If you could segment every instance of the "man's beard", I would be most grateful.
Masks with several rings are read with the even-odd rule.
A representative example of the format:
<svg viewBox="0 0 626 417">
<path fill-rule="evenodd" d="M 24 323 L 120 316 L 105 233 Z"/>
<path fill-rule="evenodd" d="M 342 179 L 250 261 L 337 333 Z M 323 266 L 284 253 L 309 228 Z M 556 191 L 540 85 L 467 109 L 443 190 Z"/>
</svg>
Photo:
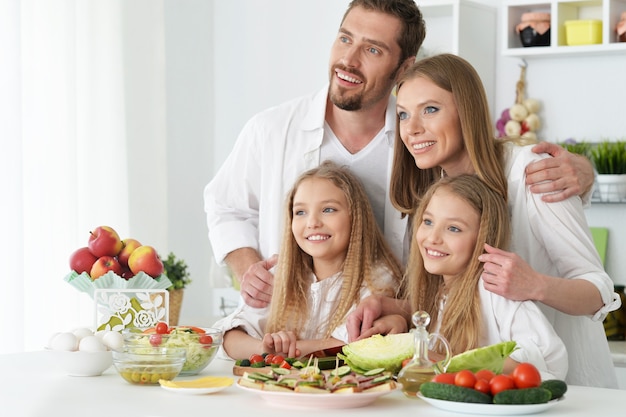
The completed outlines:
<svg viewBox="0 0 626 417">
<path fill-rule="evenodd" d="M 350 111 L 356 111 L 361 110 L 363 103 L 363 97 L 361 93 L 356 94 L 352 96 L 347 97 L 343 97 L 340 93 L 331 91 L 330 95 L 330 101 L 337 107 L 343 110 Z"/>
</svg>

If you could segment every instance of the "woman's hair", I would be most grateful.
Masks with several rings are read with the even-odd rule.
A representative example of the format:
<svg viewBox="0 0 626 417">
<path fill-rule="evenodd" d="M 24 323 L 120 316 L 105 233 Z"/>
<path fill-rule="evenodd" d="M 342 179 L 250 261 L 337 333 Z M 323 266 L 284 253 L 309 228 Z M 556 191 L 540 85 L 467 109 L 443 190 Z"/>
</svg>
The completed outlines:
<svg viewBox="0 0 626 417">
<path fill-rule="evenodd" d="M 413 221 L 413 229 L 415 233 L 423 220 L 424 213 L 434 194 L 439 190 L 445 189 L 469 204 L 479 214 L 480 222 L 476 244 L 468 265 L 453 281 L 449 288 L 444 288 L 443 277 L 426 271 L 421 253 L 416 243 L 411 245 L 409 261 L 404 279 L 406 281 L 409 303 L 413 311 L 424 310 L 430 314 L 432 323 L 437 323 L 442 299 L 446 293 L 446 303 L 439 331 L 449 342 L 454 355 L 478 347 L 482 331 L 482 318 L 478 288 L 483 266 L 478 260 L 478 256 L 483 253 L 485 243 L 498 248 L 507 249 L 510 237 L 510 221 L 507 203 L 499 192 L 495 191 L 475 175 L 463 175 L 455 177 L 446 177 L 433 184 L 427 191 L 416 211 Z"/>
<path fill-rule="evenodd" d="M 342 24 L 349 12 L 356 7 L 361 7 L 367 10 L 380 12 L 386 14 L 396 17 L 401 21 L 402 27 L 398 37 L 397 42 L 401 50 L 401 54 L 398 66 L 411 56 L 416 56 L 425 38 L 426 32 L 426 26 L 421 12 L 416 4 L 414 0 L 352 0 L 349 5 L 342 19 Z"/>
<path fill-rule="evenodd" d="M 298 336 L 305 329 L 309 312 L 309 296 L 314 259 L 299 247 L 292 233 L 293 205 L 296 192 L 302 182 L 314 178 L 324 179 L 330 181 L 343 192 L 347 200 L 351 223 L 350 237 L 342 272 L 341 291 L 330 319 L 323 331 L 326 337 L 330 337 L 332 331 L 342 323 L 351 307 L 360 301 L 362 287 L 366 286 L 374 293 L 392 296 L 402 296 L 400 285 L 402 278 L 402 270 L 399 263 L 390 250 L 377 224 L 368 198 L 360 182 L 347 168 L 341 167 L 327 160 L 319 166 L 302 174 L 289 192 L 286 200 L 284 229 L 281 248 L 276 269 L 272 299 L 266 332 L 273 332 L 281 330 L 293 330 Z M 395 286 L 399 290 L 395 294 L 376 287 L 376 273 L 381 271 L 380 267 L 385 268 L 395 279 Z"/>
<path fill-rule="evenodd" d="M 405 82 L 418 77 L 422 77 L 430 80 L 439 87 L 451 93 L 457 106 L 464 146 L 472 163 L 476 175 L 507 199 L 507 182 L 502 163 L 502 140 L 495 140 L 495 133 L 483 84 L 476 70 L 464 59 L 452 54 L 441 54 L 419 60 L 405 71 L 398 83 L 397 89 L 400 90 Z M 414 158 L 406 148 L 400 136 L 399 121 L 396 117 L 396 137 L 390 189 L 390 198 L 394 206 L 405 215 L 410 215 L 418 204 L 423 194 L 434 181 L 441 176 L 440 168 L 420 169 L 416 166 Z"/>
</svg>

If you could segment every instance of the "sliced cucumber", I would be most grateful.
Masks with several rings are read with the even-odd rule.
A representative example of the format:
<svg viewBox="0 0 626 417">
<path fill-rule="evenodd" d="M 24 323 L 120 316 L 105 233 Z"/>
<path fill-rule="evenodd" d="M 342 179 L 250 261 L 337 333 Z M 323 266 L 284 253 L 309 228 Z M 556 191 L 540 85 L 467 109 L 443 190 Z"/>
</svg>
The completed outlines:
<svg viewBox="0 0 626 417">
<path fill-rule="evenodd" d="M 351 368 L 347 365 L 344 365 L 330 371 L 330 375 L 333 376 L 337 376 L 342 377 L 351 373 L 352 372 Z"/>
<path fill-rule="evenodd" d="M 288 375 L 290 372 L 290 370 L 283 368 L 278 367 L 276 368 L 272 368 L 272 373 L 278 375 Z"/>
<path fill-rule="evenodd" d="M 374 376 L 383 373 L 385 370 L 385 368 L 376 368 L 367 371 L 362 374 L 365 376 Z"/>
</svg>

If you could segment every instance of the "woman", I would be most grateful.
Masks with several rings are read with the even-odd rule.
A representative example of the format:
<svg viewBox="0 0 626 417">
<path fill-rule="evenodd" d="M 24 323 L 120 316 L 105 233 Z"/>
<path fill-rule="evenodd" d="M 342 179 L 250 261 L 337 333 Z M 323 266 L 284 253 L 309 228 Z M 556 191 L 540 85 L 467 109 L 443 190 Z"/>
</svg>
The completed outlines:
<svg viewBox="0 0 626 417">
<path fill-rule="evenodd" d="M 479 260 L 485 263 L 483 277 L 485 289 L 513 300 L 535 300 L 567 347 L 569 359 L 567 383 L 616 388 L 617 382 L 602 322 L 608 312 L 619 308 L 620 302 L 613 290 L 613 283 L 604 270 L 594 245 L 579 197 L 571 197 L 561 202 L 548 204 L 541 200 L 541 196 L 532 194 L 524 184 L 524 169 L 529 163 L 545 157 L 533 154 L 528 146 L 519 146 L 509 141 L 496 140 L 484 89 L 476 71 L 468 62 L 455 55 L 443 54 L 420 60 L 407 70 L 398 85 L 397 98 L 398 129 L 392 176 L 391 198 L 395 206 L 410 217 L 428 186 L 443 176 L 474 174 L 499 193 L 507 196 L 512 220 L 511 253 L 487 245 Z M 371 330 L 372 319 L 382 314 L 399 312 L 395 302 L 378 298 L 367 300 L 348 318 L 352 336 L 360 331 L 362 337 L 389 330 L 384 321 L 378 321 Z M 403 311 L 407 320 L 411 312 Z"/>
</svg>

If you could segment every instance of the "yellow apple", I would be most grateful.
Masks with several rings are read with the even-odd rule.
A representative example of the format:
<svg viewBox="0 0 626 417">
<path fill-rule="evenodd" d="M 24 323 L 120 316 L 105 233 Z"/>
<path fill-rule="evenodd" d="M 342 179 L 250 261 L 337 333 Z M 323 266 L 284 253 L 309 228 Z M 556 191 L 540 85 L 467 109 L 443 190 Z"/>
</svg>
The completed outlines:
<svg viewBox="0 0 626 417">
<path fill-rule="evenodd" d="M 128 260 L 131 254 L 134 250 L 142 245 L 138 240 L 131 238 L 127 238 L 122 241 L 123 247 L 117 256 L 118 260 L 123 267 L 128 267 Z"/>
<path fill-rule="evenodd" d="M 122 268 L 117 259 L 111 256 L 104 256 L 99 258 L 93 265 L 89 274 L 92 280 L 95 280 L 99 278 L 103 275 L 110 271 L 112 271 L 116 274 L 121 276 L 122 272 Z"/>
<path fill-rule="evenodd" d="M 157 252 L 153 246 L 144 245 L 135 249 L 131 254 L 128 261 L 128 265 L 133 274 L 137 274 L 142 271 L 146 274 L 154 278 L 155 278 L 162 274 L 164 270 L 163 264 Z"/>
</svg>

